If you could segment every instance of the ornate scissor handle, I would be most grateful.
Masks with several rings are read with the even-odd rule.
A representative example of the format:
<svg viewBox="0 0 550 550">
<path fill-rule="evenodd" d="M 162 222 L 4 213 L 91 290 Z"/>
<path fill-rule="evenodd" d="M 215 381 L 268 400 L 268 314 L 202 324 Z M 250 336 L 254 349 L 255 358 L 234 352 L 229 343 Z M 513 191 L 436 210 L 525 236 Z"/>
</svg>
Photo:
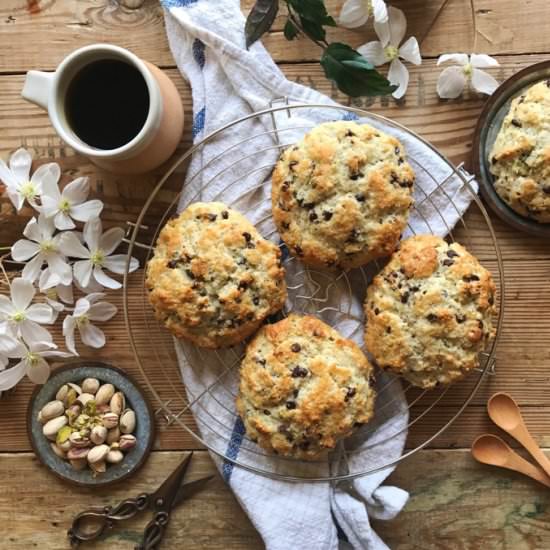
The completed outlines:
<svg viewBox="0 0 550 550">
<path fill-rule="evenodd" d="M 133 517 L 138 513 L 142 511 L 149 505 L 149 494 L 142 494 L 134 499 L 126 499 L 114 507 L 108 506 L 101 508 L 93 508 L 79 513 L 74 519 L 71 527 L 68 532 L 68 536 L 70 540 L 71 546 L 76 547 L 79 543 L 96 539 L 109 529 L 116 523 L 124 521 Z"/>
<path fill-rule="evenodd" d="M 168 513 L 164 511 L 157 511 L 151 520 L 144 529 L 143 539 L 141 544 L 136 546 L 134 550 L 156 550 L 164 535 L 166 529 L 166 525 L 168 524 L 170 517 Z"/>
</svg>

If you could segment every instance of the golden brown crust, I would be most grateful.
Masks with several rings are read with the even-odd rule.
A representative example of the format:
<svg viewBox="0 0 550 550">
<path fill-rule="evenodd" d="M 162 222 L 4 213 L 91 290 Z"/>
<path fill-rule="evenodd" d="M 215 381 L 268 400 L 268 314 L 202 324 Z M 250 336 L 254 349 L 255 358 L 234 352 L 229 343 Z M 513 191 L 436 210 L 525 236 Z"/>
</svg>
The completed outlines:
<svg viewBox="0 0 550 550">
<path fill-rule="evenodd" d="M 187 339 L 202 347 L 215 348 L 234 345 L 253 333 L 267 316 L 279 310 L 287 297 L 283 269 L 280 263 L 280 250 L 276 245 L 262 238 L 253 225 L 240 214 L 221 203 L 193 203 L 175 219 L 170 220 L 160 232 L 153 258 L 148 262 L 146 283 L 149 289 L 149 299 L 158 317 L 176 337 Z"/>
<path fill-rule="evenodd" d="M 447 384 L 462 377 L 473 368 L 479 366 L 478 354 L 483 351 L 494 334 L 493 323 L 495 285 L 490 274 L 464 247 L 457 243 L 449 244 L 439 237 L 424 235 L 409 238 L 401 243 L 399 251 L 395 252 L 387 266 L 376 276 L 368 289 L 365 303 L 366 327 L 365 339 L 367 348 L 380 367 L 401 375 L 417 387 L 430 388 L 438 384 Z"/>
<path fill-rule="evenodd" d="M 412 169 L 405 159 L 405 151 L 398 140 L 368 125 L 341 121 L 322 124 L 311 131 L 299 142 L 284 151 L 275 168 L 272 179 L 272 203 L 273 217 L 280 235 L 291 251 L 305 263 L 315 266 L 336 266 L 346 269 L 362 265 L 376 258 L 388 255 L 394 250 L 405 227 L 412 202 L 412 189 L 415 177 Z"/>
<path fill-rule="evenodd" d="M 283 455 L 312 459 L 325 450 L 334 448 L 338 440 L 351 434 L 354 425 L 366 423 L 373 415 L 375 394 L 369 383 L 372 368 L 365 356 L 353 341 L 345 339 L 336 331 L 315 317 L 291 314 L 288 318 L 274 324 L 262 327 L 248 346 L 240 371 L 240 389 L 236 406 L 246 428 L 248 436 L 266 449 Z"/>
</svg>

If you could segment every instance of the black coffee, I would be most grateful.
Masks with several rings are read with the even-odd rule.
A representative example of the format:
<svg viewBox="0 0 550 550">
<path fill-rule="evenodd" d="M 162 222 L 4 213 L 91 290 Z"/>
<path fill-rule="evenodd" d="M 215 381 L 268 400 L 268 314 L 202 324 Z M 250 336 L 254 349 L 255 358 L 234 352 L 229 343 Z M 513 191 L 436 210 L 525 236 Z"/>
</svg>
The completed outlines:
<svg viewBox="0 0 550 550">
<path fill-rule="evenodd" d="M 67 121 L 76 135 L 88 145 L 105 150 L 114 149 L 126 144 L 134 138 L 142 128 L 148 115 L 149 105 L 149 94 L 145 80 L 136 67 L 119 60 L 99 60 L 91 63 L 82 68 L 74 77 L 68 86 L 65 105 Z"/>
</svg>

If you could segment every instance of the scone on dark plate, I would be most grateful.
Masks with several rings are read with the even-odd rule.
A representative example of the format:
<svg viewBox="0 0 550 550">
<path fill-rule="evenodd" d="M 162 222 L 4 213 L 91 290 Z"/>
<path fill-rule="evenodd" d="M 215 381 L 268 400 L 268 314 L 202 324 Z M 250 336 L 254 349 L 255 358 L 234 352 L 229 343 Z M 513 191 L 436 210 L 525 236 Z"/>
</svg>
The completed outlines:
<svg viewBox="0 0 550 550">
<path fill-rule="evenodd" d="M 365 303 L 366 327 L 365 338 L 367 349 L 380 367 L 397 373 L 416 386 L 429 389 L 439 384 L 445 385 L 461 378 L 472 369 L 479 366 L 478 354 L 485 349 L 494 334 L 493 322 L 495 286 L 490 272 L 480 265 L 477 259 L 458 243 L 449 244 L 439 237 L 423 235 L 406 239 L 387 265 L 374 279 L 368 289 Z"/>
<path fill-rule="evenodd" d="M 372 367 L 358 346 L 315 317 L 292 314 L 287 318 L 273 324 L 264 325 L 249 344 L 240 369 L 240 384 L 237 408 L 246 428 L 247 435 L 265 449 L 283 455 L 307 459 L 315 458 L 323 451 L 334 448 L 338 440 L 351 434 L 354 427 L 367 422 L 373 416 L 375 393 L 369 383 Z"/>
<path fill-rule="evenodd" d="M 499 196 L 515 211 L 521 215 L 535 220 L 541 223 L 550 223 L 550 81 L 536 83 L 523 94 L 512 101 L 509 112 L 505 118 L 495 141 L 490 157 L 490 170 L 494 176 L 494 187 Z"/>
<path fill-rule="evenodd" d="M 263 238 L 245 217 L 221 203 L 193 203 L 176 218 L 169 221 L 160 232 L 152 259 L 148 262 L 146 284 L 149 290 L 149 299 L 157 316 L 176 337 L 188 340 L 202 347 L 215 348 L 234 345 L 253 333 L 267 316 L 281 309 L 286 299 L 286 285 L 278 247 Z"/>
<path fill-rule="evenodd" d="M 394 250 L 407 223 L 415 177 L 413 170 L 406 160 L 404 148 L 397 139 L 369 125 L 343 121 L 321 124 L 305 135 L 303 139 L 284 151 L 275 168 L 272 179 L 272 207 L 274 220 L 280 235 L 291 251 L 305 263 L 314 266 L 340 267 L 345 270 L 362 265 L 376 258 L 389 255 Z"/>
</svg>

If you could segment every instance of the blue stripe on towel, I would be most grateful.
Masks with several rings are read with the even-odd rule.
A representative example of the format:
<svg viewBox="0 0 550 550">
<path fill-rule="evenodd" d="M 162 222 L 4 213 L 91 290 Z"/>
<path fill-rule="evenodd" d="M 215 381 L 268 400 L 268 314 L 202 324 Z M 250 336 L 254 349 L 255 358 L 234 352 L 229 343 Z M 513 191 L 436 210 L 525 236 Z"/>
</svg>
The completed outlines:
<svg viewBox="0 0 550 550">
<path fill-rule="evenodd" d="M 205 45 L 200 39 L 195 39 L 192 48 L 193 56 L 195 60 L 201 69 L 203 69 L 205 64 Z"/>
<path fill-rule="evenodd" d="M 195 116 L 193 123 L 192 132 L 192 136 L 194 140 L 198 135 L 204 128 L 205 122 L 205 107 L 203 107 Z"/>
<path fill-rule="evenodd" d="M 161 0 L 161 4 L 166 8 L 179 7 L 185 7 L 193 4 L 197 2 L 199 0 Z"/>
<path fill-rule="evenodd" d="M 236 459 L 242 442 L 245 431 L 244 425 L 240 417 L 237 417 L 233 429 L 227 450 L 225 454 L 230 459 Z M 228 483 L 231 477 L 234 465 L 232 462 L 224 461 L 222 469 L 222 475 L 225 481 Z"/>
<path fill-rule="evenodd" d="M 342 116 L 341 120 L 346 121 L 354 121 L 359 120 L 359 116 L 356 113 L 349 111 Z"/>
</svg>

